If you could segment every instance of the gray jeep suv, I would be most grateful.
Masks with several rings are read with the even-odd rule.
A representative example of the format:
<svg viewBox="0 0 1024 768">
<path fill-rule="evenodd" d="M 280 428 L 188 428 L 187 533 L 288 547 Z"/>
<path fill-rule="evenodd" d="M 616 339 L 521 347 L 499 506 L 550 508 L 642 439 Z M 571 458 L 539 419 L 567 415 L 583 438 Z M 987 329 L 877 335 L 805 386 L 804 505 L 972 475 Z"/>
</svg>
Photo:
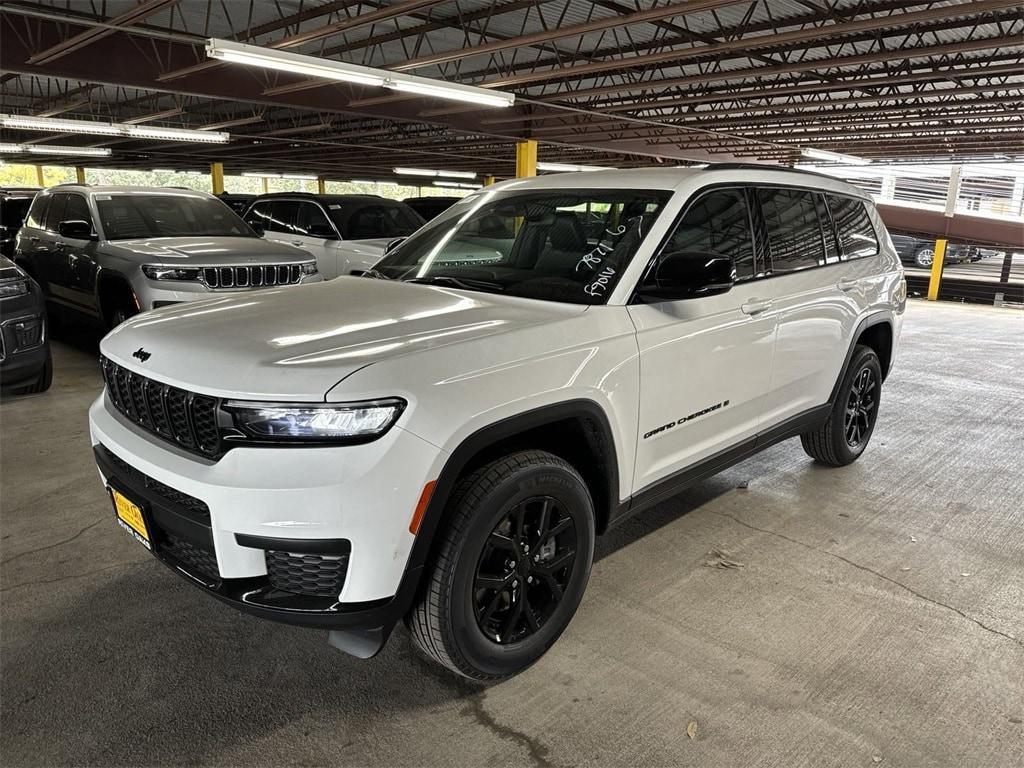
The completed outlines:
<svg viewBox="0 0 1024 768">
<path fill-rule="evenodd" d="M 135 313 L 160 306 L 241 291 L 320 281 L 315 259 L 306 250 L 263 239 L 225 204 L 210 194 L 180 189 L 115 186 L 62 185 L 38 193 L 17 238 L 14 260 L 41 285 L 50 308 L 88 316 L 110 329 Z"/>
</svg>

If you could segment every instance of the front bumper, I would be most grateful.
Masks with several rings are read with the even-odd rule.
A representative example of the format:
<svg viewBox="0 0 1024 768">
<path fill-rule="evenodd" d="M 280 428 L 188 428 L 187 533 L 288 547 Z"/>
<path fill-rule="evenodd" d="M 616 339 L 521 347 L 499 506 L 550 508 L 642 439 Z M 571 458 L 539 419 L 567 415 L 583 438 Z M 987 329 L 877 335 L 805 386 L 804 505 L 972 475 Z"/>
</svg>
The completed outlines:
<svg viewBox="0 0 1024 768">
<path fill-rule="evenodd" d="M 249 613 L 292 624 L 337 629 L 390 628 L 410 606 L 419 573 L 406 568 L 415 538 L 408 527 L 423 486 L 443 460 L 438 449 L 396 426 L 379 440 L 364 445 L 297 448 L 236 447 L 215 462 L 198 458 L 143 432 L 122 417 L 102 394 L 90 409 L 91 438 L 102 480 L 143 507 L 151 529 L 152 551 L 161 561 L 215 597 Z M 284 553 L 296 561 L 303 557 L 341 562 L 344 572 L 338 593 L 313 595 L 281 588 L 275 561 Z"/>
<path fill-rule="evenodd" d="M 46 319 L 42 296 L 35 283 L 31 283 L 29 293 L 16 297 L 3 299 L 0 303 L 0 382 L 4 389 L 15 388 L 31 384 L 37 379 L 49 355 Z M 25 334 L 18 331 L 18 324 L 27 324 L 31 329 L 26 340 Z"/>
</svg>

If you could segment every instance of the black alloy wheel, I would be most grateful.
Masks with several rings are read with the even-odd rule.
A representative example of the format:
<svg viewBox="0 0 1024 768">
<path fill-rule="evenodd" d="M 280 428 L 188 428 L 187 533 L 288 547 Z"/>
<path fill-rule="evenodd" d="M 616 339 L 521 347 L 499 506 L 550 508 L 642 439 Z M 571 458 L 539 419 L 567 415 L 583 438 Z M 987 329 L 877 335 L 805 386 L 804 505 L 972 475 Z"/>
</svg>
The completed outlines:
<svg viewBox="0 0 1024 768">
<path fill-rule="evenodd" d="M 540 629 L 550 618 L 563 598 L 576 556 L 576 534 L 574 522 L 557 500 L 549 496 L 527 498 L 512 508 L 488 536 L 478 563 L 474 584 L 474 611 L 478 626 L 486 637 L 499 644 L 519 642 Z"/>
<path fill-rule="evenodd" d="M 871 433 L 878 409 L 878 383 L 874 368 L 870 366 L 865 366 L 857 372 L 849 392 L 845 415 L 844 432 L 847 443 L 851 448 L 858 449 Z"/>
</svg>

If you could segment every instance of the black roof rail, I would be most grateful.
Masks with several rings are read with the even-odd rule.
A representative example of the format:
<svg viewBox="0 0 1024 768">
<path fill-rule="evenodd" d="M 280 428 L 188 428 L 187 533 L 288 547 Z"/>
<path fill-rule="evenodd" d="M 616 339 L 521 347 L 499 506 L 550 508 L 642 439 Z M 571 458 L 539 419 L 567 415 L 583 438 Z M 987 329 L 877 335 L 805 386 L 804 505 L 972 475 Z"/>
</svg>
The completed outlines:
<svg viewBox="0 0 1024 768">
<path fill-rule="evenodd" d="M 823 178 L 838 180 L 834 177 L 817 171 L 813 171 L 784 166 L 754 163 L 732 162 L 723 162 L 721 163 L 709 163 L 704 170 L 743 170 L 772 171 L 793 173 Z"/>
<path fill-rule="evenodd" d="M 256 195 L 260 198 L 287 197 L 293 197 L 306 198 L 314 200 L 326 197 L 371 197 L 385 199 L 380 195 L 369 193 L 313 193 L 300 191 L 294 192 L 274 192 Z"/>
<path fill-rule="evenodd" d="M 77 187 L 92 186 L 92 185 L 86 183 L 70 182 L 59 183 L 48 188 L 52 188 L 67 187 L 73 186 Z"/>
</svg>

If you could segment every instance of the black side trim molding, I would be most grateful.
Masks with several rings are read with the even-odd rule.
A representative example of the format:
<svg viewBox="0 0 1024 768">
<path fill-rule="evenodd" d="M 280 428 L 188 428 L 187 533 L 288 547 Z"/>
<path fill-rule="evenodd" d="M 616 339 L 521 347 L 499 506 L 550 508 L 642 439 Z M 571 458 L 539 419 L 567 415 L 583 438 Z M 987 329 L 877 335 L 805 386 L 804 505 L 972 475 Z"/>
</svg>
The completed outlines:
<svg viewBox="0 0 1024 768">
<path fill-rule="evenodd" d="M 639 512 L 678 494 L 693 485 L 716 474 L 772 445 L 800 434 L 818 425 L 827 418 L 831 410 L 831 404 L 825 404 L 799 414 L 762 433 L 739 444 L 719 452 L 654 483 L 645 487 L 620 504 L 616 514 L 609 522 L 610 527 Z"/>
<path fill-rule="evenodd" d="M 246 534 L 236 533 L 235 537 L 236 543 L 240 546 L 269 551 L 325 555 L 343 555 L 351 553 L 351 542 L 346 539 L 296 539 L 273 537 L 265 537 Z"/>
</svg>

